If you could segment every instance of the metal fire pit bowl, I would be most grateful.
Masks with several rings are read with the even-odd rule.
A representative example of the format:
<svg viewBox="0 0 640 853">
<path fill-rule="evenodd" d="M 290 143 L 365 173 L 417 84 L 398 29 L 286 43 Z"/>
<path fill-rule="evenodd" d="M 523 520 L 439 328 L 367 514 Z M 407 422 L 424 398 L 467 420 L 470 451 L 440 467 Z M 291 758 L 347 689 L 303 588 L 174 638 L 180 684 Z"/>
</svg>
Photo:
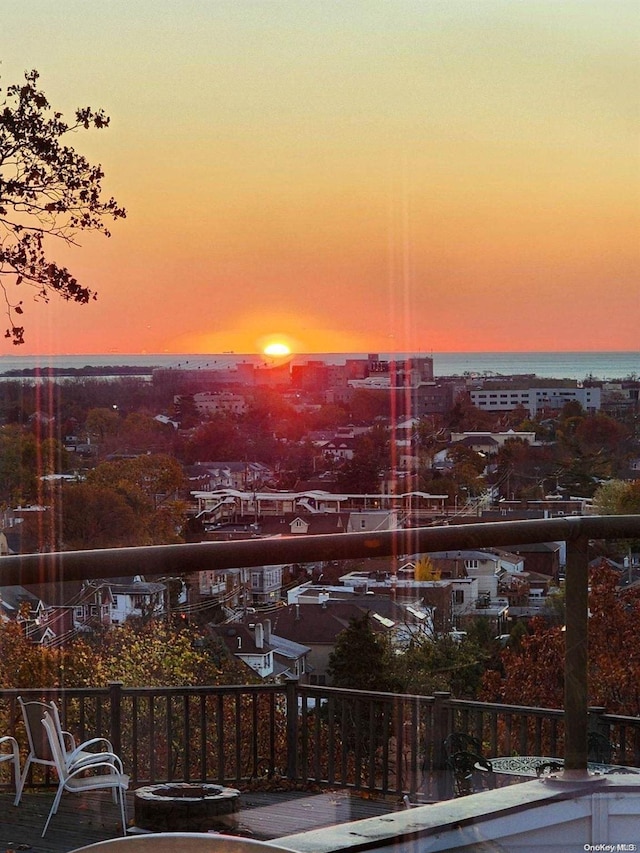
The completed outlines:
<svg viewBox="0 0 640 853">
<path fill-rule="evenodd" d="M 139 788 L 135 792 L 135 824 L 137 828 L 157 832 L 195 832 L 212 829 L 228 829 L 236 827 L 234 814 L 238 808 L 240 792 L 236 789 L 210 784 L 166 783 Z"/>
</svg>

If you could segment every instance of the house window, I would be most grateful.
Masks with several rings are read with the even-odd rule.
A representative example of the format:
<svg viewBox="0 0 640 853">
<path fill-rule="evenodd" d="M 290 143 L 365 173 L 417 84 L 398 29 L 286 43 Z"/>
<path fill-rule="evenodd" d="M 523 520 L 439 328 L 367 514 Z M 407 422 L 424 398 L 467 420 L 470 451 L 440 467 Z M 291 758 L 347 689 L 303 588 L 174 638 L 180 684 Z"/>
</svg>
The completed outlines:
<svg viewBox="0 0 640 853">
<path fill-rule="evenodd" d="M 476 559 L 467 559 L 469 560 L 465 560 L 465 568 L 468 569 L 477 569 L 480 562 Z"/>
<path fill-rule="evenodd" d="M 464 604 L 464 591 L 460 589 L 456 589 L 454 592 L 454 604 L 459 605 Z"/>
</svg>

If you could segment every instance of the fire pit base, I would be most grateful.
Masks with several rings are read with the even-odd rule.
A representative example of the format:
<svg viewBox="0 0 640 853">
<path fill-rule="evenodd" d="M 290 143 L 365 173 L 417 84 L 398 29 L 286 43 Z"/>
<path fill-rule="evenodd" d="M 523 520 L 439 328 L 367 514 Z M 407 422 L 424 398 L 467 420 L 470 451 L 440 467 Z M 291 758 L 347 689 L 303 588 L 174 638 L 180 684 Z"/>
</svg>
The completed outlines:
<svg viewBox="0 0 640 853">
<path fill-rule="evenodd" d="M 238 808 L 239 790 L 210 784 L 167 783 L 144 787 L 135 791 L 135 823 L 137 828 L 158 832 L 205 831 L 211 829 L 229 829 L 235 826 L 234 814 Z"/>
</svg>

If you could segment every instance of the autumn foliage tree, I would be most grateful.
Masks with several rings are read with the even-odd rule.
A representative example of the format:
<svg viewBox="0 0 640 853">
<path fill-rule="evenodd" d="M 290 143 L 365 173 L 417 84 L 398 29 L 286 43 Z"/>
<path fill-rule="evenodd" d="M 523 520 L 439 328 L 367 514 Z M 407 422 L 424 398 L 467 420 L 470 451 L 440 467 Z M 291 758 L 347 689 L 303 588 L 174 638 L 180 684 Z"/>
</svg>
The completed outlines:
<svg viewBox="0 0 640 853">
<path fill-rule="evenodd" d="M 143 626 L 129 623 L 98 635 L 92 639 L 76 638 L 61 648 L 41 646 L 28 639 L 21 624 L 15 621 L 0 626 L 0 688 L 72 688 L 106 687 L 110 681 L 121 681 L 127 687 L 233 684 L 247 681 L 246 671 L 240 671 L 236 661 L 215 653 L 197 630 L 183 624 L 177 625 L 158 620 L 152 620 Z"/>
<path fill-rule="evenodd" d="M 605 706 L 610 713 L 640 716 L 640 651 L 637 646 L 637 628 L 640 617 L 640 591 L 634 588 L 620 589 L 618 573 L 602 563 L 591 574 L 589 600 L 589 702 L 593 705 Z M 496 669 L 485 673 L 480 698 L 486 701 L 559 708 L 564 703 L 564 632 L 560 626 L 549 627 L 545 621 L 539 618 L 531 621 L 528 634 L 522 637 L 518 646 L 505 649 L 501 656 L 502 674 Z"/>
<path fill-rule="evenodd" d="M 96 295 L 75 278 L 67 268 L 50 259 L 48 248 L 53 238 L 69 245 L 76 245 L 78 234 L 83 231 L 98 231 L 109 236 L 106 222 L 125 217 L 125 210 L 112 198 L 104 198 L 102 191 L 103 172 L 100 165 L 93 165 L 67 143 L 71 135 L 83 129 L 108 127 L 110 119 L 103 111 L 86 107 L 77 109 L 72 122 L 66 122 L 60 112 L 53 112 L 45 95 L 38 87 L 39 72 L 33 70 L 26 73 L 23 83 L 8 86 L 0 106 L 0 283 L 4 295 L 9 325 L 5 334 L 17 346 L 24 342 L 24 329 L 19 319 L 23 312 L 23 299 L 10 298 L 7 283 L 12 281 L 17 285 L 28 284 L 35 288 L 37 297 L 46 302 L 53 293 L 76 303 L 85 304 Z"/>
</svg>

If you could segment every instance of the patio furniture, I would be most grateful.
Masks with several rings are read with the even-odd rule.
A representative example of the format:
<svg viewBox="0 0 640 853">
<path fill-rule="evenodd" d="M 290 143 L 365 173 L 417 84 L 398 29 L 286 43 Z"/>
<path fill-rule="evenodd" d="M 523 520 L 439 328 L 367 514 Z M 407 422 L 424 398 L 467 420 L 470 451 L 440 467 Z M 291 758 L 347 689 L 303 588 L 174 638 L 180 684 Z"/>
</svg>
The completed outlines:
<svg viewBox="0 0 640 853">
<path fill-rule="evenodd" d="M 555 757 L 541 756 L 504 756 L 490 759 L 494 774 L 502 774 L 520 776 L 529 778 L 542 777 L 550 773 L 559 772 L 564 769 L 564 760 Z M 587 769 L 592 773 L 602 775 L 619 774 L 640 775 L 640 769 L 635 768 L 592 761 L 588 761 Z"/>
<path fill-rule="evenodd" d="M 21 710 L 29 747 L 29 753 L 17 785 L 14 806 L 19 804 L 28 773 L 32 763 L 55 768 L 55 762 L 51 752 L 47 737 L 42 725 L 43 714 L 49 713 L 56 729 L 62 750 L 68 763 L 73 763 L 78 760 L 104 760 L 105 752 L 114 756 L 112 744 L 106 738 L 93 738 L 77 745 L 72 733 L 62 729 L 59 712 L 55 702 L 25 701 L 19 695 L 18 700 Z M 100 752 L 94 751 L 100 744 L 103 748 Z"/>
<path fill-rule="evenodd" d="M 588 733 L 587 740 L 588 760 L 601 763 L 610 763 L 612 758 L 613 750 L 612 744 L 606 736 L 600 732 L 593 730 Z"/>
<path fill-rule="evenodd" d="M 446 757 L 448 758 L 458 752 L 470 752 L 480 756 L 483 754 L 481 739 L 463 732 L 453 732 L 445 738 L 443 743 Z"/>
<path fill-rule="evenodd" d="M 453 774 L 455 797 L 465 796 L 487 787 L 491 788 L 495 787 L 493 776 L 493 769 L 491 763 L 482 756 L 466 751 L 458 751 L 448 758 L 448 765 Z"/>
<path fill-rule="evenodd" d="M 95 754 L 86 759 L 76 759 L 72 765 L 68 763 L 61 744 L 56 724 L 49 712 L 45 712 L 42 722 L 46 733 L 52 758 L 59 780 L 58 788 L 42 833 L 44 837 L 52 817 L 57 811 L 64 790 L 75 793 L 104 789 L 111 789 L 115 800 L 119 801 L 124 835 L 126 833 L 126 816 L 125 793 L 129 784 L 129 777 L 120 771 L 121 763 L 105 756 L 112 754 L 102 753 L 103 761 L 95 761 Z"/>
<path fill-rule="evenodd" d="M 19 747 L 16 739 L 10 736 L 0 737 L 0 763 L 7 761 L 12 761 L 14 768 L 14 775 L 16 792 L 20 783 L 20 766 Z M 9 751 L 4 751 L 8 747 Z"/>
<path fill-rule="evenodd" d="M 275 844 L 241 837 L 204 833 L 159 833 L 154 834 L 131 836 L 108 840 L 76 849 L 73 853 L 126 853 L 177 853 L 289 853 L 285 849 Z"/>
<path fill-rule="evenodd" d="M 463 732 L 452 732 L 443 742 L 446 763 L 453 776 L 453 789 L 454 797 L 465 796 L 474 792 L 478 789 L 493 788 L 495 784 L 491 763 L 482 753 L 482 744 L 478 738 Z"/>
</svg>

